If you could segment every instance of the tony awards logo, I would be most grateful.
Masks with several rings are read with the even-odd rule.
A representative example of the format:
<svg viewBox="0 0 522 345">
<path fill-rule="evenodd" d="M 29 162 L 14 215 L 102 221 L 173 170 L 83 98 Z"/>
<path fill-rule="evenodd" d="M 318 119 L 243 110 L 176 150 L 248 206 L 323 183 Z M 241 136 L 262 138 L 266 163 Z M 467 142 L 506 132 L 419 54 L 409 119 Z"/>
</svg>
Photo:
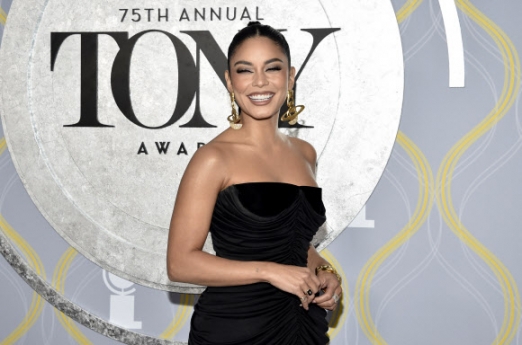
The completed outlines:
<svg viewBox="0 0 522 345">
<path fill-rule="evenodd" d="M 102 274 L 105 285 L 113 293 L 110 297 L 110 314 L 109 321 L 113 324 L 129 329 L 142 329 L 142 321 L 134 321 L 134 310 L 135 302 L 133 294 L 136 290 L 135 288 L 130 288 L 135 284 L 110 273 L 103 269 Z"/>
</svg>

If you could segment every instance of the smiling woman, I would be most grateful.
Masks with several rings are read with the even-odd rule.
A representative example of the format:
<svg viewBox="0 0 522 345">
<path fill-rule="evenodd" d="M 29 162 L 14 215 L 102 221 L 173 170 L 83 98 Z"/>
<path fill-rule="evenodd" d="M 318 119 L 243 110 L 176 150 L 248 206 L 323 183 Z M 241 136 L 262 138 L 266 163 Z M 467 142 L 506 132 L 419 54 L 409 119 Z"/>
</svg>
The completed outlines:
<svg viewBox="0 0 522 345">
<path fill-rule="evenodd" d="M 286 99 L 291 116 L 282 116 L 286 121 L 296 114 L 292 93 L 295 81 L 295 68 L 290 65 L 290 50 L 284 37 L 272 27 L 253 22 L 234 37 L 229 49 L 228 66 L 225 76 L 232 103 L 231 126 L 195 153 L 180 183 L 170 226 L 167 257 L 168 276 L 171 280 L 208 286 L 199 299 L 192 318 L 189 344 L 328 344 L 326 314 L 324 309 L 334 310 L 342 292 L 339 276 L 331 265 L 319 255 L 310 242 L 320 226 L 325 222 L 325 210 L 322 200 L 322 189 L 317 186 L 315 179 L 316 155 L 315 149 L 305 141 L 285 135 L 278 130 L 279 112 Z M 202 250 L 205 239 L 210 230 L 216 255 L 210 255 Z M 235 101 L 240 109 L 238 113 L 235 109 Z"/>
<path fill-rule="evenodd" d="M 288 66 L 288 60 L 279 46 L 273 43 L 272 39 L 261 36 L 246 40 L 242 43 L 241 48 L 235 51 L 233 63 L 225 73 L 228 91 L 233 93 L 241 109 L 242 121 L 250 121 L 249 118 L 254 117 L 258 120 L 274 118 L 274 114 L 278 115 L 288 91 L 294 87 L 295 69 Z"/>
</svg>

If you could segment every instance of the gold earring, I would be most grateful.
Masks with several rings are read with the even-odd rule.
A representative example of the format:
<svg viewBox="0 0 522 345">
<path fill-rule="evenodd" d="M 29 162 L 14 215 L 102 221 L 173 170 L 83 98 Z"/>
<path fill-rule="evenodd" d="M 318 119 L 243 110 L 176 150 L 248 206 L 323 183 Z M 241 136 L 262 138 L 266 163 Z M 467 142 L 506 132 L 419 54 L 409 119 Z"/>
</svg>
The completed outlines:
<svg viewBox="0 0 522 345">
<path fill-rule="evenodd" d="M 240 118 L 239 115 L 236 110 L 235 105 L 235 97 L 233 92 L 230 92 L 230 97 L 232 110 L 232 114 L 227 117 L 227 119 L 229 122 L 231 128 L 235 130 L 241 129 L 242 125 L 240 122 Z"/>
<path fill-rule="evenodd" d="M 297 123 L 298 119 L 298 115 L 305 109 L 305 105 L 299 105 L 295 106 L 294 101 L 294 95 L 293 90 L 289 89 L 287 95 L 287 105 L 288 109 L 281 117 L 281 121 L 287 121 L 290 125 L 294 125 Z"/>
</svg>

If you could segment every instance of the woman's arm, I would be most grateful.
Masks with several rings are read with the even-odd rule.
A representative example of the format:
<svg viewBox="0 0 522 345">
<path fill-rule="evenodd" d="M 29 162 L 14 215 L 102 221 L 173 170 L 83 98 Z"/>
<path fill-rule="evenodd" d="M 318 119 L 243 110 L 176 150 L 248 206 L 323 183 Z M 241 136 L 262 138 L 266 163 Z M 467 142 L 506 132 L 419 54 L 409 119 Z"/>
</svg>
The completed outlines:
<svg viewBox="0 0 522 345">
<path fill-rule="evenodd" d="M 170 280 L 212 286 L 249 284 L 262 281 L 267 281 L 267 264 L 262 262 L 242 262 L 228 260 L 203 252 L 202 248 L 208 233 L 212 214 L 217 195 L 226 181 L 226 172 L 218 149 L 208 145 L 199 149 L 190 162 L 180 183 L 172 216 L 169 233 L 167 255 L 167 271 Z"/>
<path fill-rule="evenodd" d="M 312 302 L 325 309 L 333 310 L 337 307 L 337 302 L 342 293 L 341 283 L 338 279 L 337 275 L 331 272 L 320 270 L 316 274 L 321 283 L 320 288 L 325 292 L 320 296 L 315 298 Z M 307 266 L 310 271 L 315 273 L 317 267 L 325 265 L 332 267 L 325 259 L 321 257 L 314 247 L 310 244 L 308 252 L 308 257 Z"/>
<path fill-rule="evenodd" d="M 227 183 L 229 174 L 223 161 L 224 157 L 217 148 L 206 145 L 198 150 L 190 162 L 180 183 L 171 221 L 169 232 L 167 255 L 167 272 L 170 280 L 208 286 L 223 286 L 244 285 L 259 282 L 267 282 L 282 290 L 294 294 L 300 298 L 310 289 L 315 293 L 319 290 L 319 279 L 308 268 L 265 262 L 252 261 L 248 262 L 224 259 L 202 251 L 203 245 L 208 234 L 214 207 L 218 193 Z M 303 306 L 307 308 L 308 303 L 313 299 L 313 295 L 303 300 Z"/>
<path fill-rule="evenodd" d="M 311 271 L 315 272 L 316 267 L 323 265 L 330 265 L 330 263 L 322 257 L 320 255 L 316 250 L 313 245 L 310 244 L 308 251 L 308 257 L 307 266 Z"/>
<path fill-rule="evenodd" d="M 315 298 L 312 302 L 325 309 L 334 310 L 337 305 L 337 301 L 340 297 L 342 293 L 342 288 L 336 274 L 321 270 L 316 273 L 321 283 L 321 289 L 325 292 L 320 296 Z M 316 177 L 317 159 L 317 154 L 313 146 L 304 140 L 298 140 L 297 142 L 303 155 L 307 161 L 314 178 Z M 319 254 L 311 244 L 308 250 L 308 255 L 307 266 L 310 271 L 315 274 L 317 267 L 326 265 L 331 267 L 330 263 L 322 257 Z"/>
</svg>

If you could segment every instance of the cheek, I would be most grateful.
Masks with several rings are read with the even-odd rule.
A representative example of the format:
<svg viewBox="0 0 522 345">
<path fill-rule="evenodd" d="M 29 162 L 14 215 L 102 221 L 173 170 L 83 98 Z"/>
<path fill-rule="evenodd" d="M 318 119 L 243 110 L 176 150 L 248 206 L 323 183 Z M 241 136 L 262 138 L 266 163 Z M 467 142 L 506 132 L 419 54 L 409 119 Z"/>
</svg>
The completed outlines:
<svg viewBox="0 0 522 345">
<path fill-rule="evenodd" d="M 244 91 L 251 83 L 251 79 L 247 77 L 249 76 L 239 75 L 235 75 L 237 76 L 233 79 L 232 83 L 235 89 L 241 92 L 242 91 Z"/>
<path fill-rule="evenodd" d="M 282 106 L 285 104 L 286 104 L 286 93 L 284 94 L 282 94 L 280 99 L 279 101 L 279 105 Z"/>
</svg>

